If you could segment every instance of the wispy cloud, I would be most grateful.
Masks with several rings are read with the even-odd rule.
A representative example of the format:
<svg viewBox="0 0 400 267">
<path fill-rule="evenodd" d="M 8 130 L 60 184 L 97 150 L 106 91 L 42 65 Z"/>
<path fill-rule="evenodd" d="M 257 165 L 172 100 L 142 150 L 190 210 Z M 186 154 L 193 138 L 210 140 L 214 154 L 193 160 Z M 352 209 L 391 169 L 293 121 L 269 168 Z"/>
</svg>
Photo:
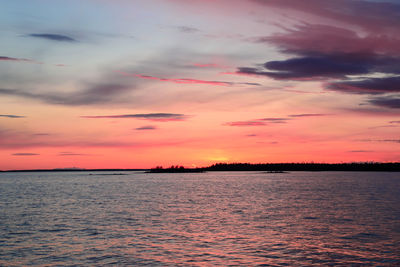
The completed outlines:
<svg viewBox="0 0 400 267">
<path fill-rule="evenodd" d="M 384 125 L 380 126 L 368 127 L 368 129 L 373 129 L 388 128 L 395 128 L 400 127 L 400 126 L 396 125 Z"/>
<path fill-rule="evenodd" d="M 371 35 L 360 36 L 350 28 L 342 28 L 335 26 L 317 23 L 319 24 L 302 23 L 296 26 L 292 29 L 288 29 L 283 33 L 273 34 L 275 35 L 250 38 L 249 41 L 257 43 L 273 44 L 282 52 L 288 54 L 294 54 L 299 56 L 324 55 L 329 55 L 339 53 L 350 55 L 363 55 L 369 57 L 379 53 L 385 56 L 398 53 L 400 49 L 397 45 L 399 40 L 395 38 L 390 38 L 384 35 L 375 36 Z"/>
<path fill-rule="evenodd" d="M 384 139 L 382 140 L 378 140 L 376 141 L 383 142 L 387 142 L 400 143 L 400 139 Z"/>
<path fill-rule="evenodd" d="M 57 155 L 60 156 L 89 156 L 89 154 L 78 153 L 70 152 L 61 152 Z"/>
<path fill-rule="evenodd" d="M 95 105 L 116 102 L 124 102 L 122 95 L 133 88 L 133 86 L 122 84 L 111 84 L 105 83 L 103 84 L 93 84 L 89 85 L 82 90 L 78 90 L 73 92 L 62 92 L 58 93 L 50 92 L 38 92 L 38 93 L 26 90 L 8 89 L 0 88 L 0 95 L 5 95 L 14 96 L 32 99 L 39 100 L 46 103 L 53 104 L 70 106 L 91 105 Z"/>
<path fill-rule="evenodd" d="M 35 133 L 31 135 L 36 136 L 49 136 L 53 134 L 48 133 Z"/>
<path fill-rule="evenodd" d="M 185 120 L 189 117 L 188 115 L 171 113 L 148 113 L 146 114 L 131 114 L 115 115 L 111 115 L 89 116 L 81 116 L 82 118 L 95 119 L 140 119 L 154 121 L 166 122 L 167 121 L 181 121 Z"/>
<path fill-rule="evenodd" d="M 276 117 L 268 118 L 264 118 L 245 121 L 237 121 L 224 123 L 223 125 L 228 126 L 237 126 L 241 127 L 252 126 L 264 126 L 272 123 L 273 124 L 284 124 L 295 118 L 308 117 L 315 117 L 326 116 L 330 114 L 313 114 L 309 113 L 311 114 L 297 114 L 289 115 L 288 118 L 274 118 Z"/>
<path fill-rule="evenodd" d="M 41 154 L 33 153 L 15 153 L 11 155 L 16 156 L 37 156 Z"/>
<path fill-rule="evenodd" d="M 354 153 L 371 153 L 376 151 L 370 150 L 352 150 L 347 152 Z"/>
<path fill-rule="evenodd" d="M 400 143 L 400 139 L 360 139 L 362 140 L 357 140 L 355 141 L 364 142 L 383 142 L 396 143 Z"/>
<path fill-rule="evenodd" d="M 69 36 L 59 34 L 47 33 L 31 33 L 33 34 L 28 34 L 29 37 L 39 38 L 53 41 L 62 42 L 77 42 L 77 40 Z"/>
<path fill-rule="evenodd" d="M 379 1 L 362 1 L 358 0 L 354 1 L 342 0 L 329 1 L 311 0 L 304 1 L 290 0 L 251 0 L 253 1 L 269 7 L 281 8 L 289 12 L 292 11 L 298 11 L 316 16 L 316 20 L 320 20 L 322 18 L 332 20 L 361 28 L 368 33 L 387 34 L 391 34 L 398 33 L 400 28 L 400 22 L 398 19 L 398 15 L 400 11 L 400 4 L 387 1 L 383 2 Z"/>
<path fill-rule="evenodd" d="M 194 27 L 186 26 L 177 26 L 176 28 L 180 31 L 184 33 L 195 33 L 200 32 L 200 30 Z"/>
<path fill-rule="evenodd" d="M 296 118 L 301 117 L 315 117 L 328 116 L 332 114 L 328 114 L 312 113 L 305 113 L 303 114 L 293 114 L 288 116 L 291 117 Z"/>
<path fill-rule="evenodd" d="M 21 58 L 10 57 L 4 56 L 0 56 L 0 61 L 18 62 L 24 62 L 31 63 L 42 64 L 41 62 L 37 62 L 37 61 L 31 59 Z"/>
<path fill-rule="evenodd" d="M 291 120 L 288 118 L 262 118 L 264 119 L 260 119 L 260 120 L 269 122 L 270 123 L 287 123 L 287 121 Z"/>
<path fill-rule="evenodd" d="M 13 115 L 8 115 L 10 114 L 4 115 L 6 114 L 0 114 L 0 117 L 13 118 L 25 118 L 25 116 Z"/>
<path fill-rule="evenodd" d="M 72 149 L 73 148 L 85 149 L 92 148 L 115 148 L 122 149 L 137 148 L 160 147 L 164 147 L 172 146 L 181 145 L 189 141 L 186 140 L 163 140 L 151 142 L 129 142 L 101 140 L 41 140 L 43 141 L 30 140 L 19 138 L 21 139 L 4 140 L 0 139 L 0 148 L 11 149 L 45 148 L 43 147 Z M 15 156 L 35 156 L 29 154 L 37 154 L 35 153 L 15 153 Z M 74 155 L 76 153 L 70 152 Z"/>
<path fill-rule="evenodd" d="M 266 124 L 265 122 L 257 120 L 253 120 L 255 121 L 242 121 L 228 122 L 223 124 L 223 125 L 228 126 L 247 127 L 250 126 L 265 126 Z"/>
<path fill-rule="evenodd" d="M 147 75 L 139 75 L 137 74 L 133 76 L 135 76 L 139 78 L 145 79 L 162 81 L 167 82 L 171 82 L 179 84 L 205 84 L 221 86 L 230 86 L 234 84 L 235 83 L 223 81 L 212 81 L 193 79 L 183 78 L 179 79 L 161 78 L 156 77 Z"/>
<path fill-rule="evenodd" d="M 259 86 L 262 85 L 258 83 L 246 82 L 244 83 L 240 82 L 216 81 L 202 80 L 198 79 L 184 78 L 161 78 L 147 75 L 137 74 L 132 74 L 120 71 L 116 71 L 119 73 L 126 76 L 131 76 L 143 79 L 160 81 L 165 82 L 170 82 L 178 84 L 204 84 L 218 86 L 223 86 L 244 85 Z"/>
<path fill-rule="evenodd" d="M 155 126 L 144 126 L 140 127 L 134 129 L 136 130 L 142 131 L 145 130 L 155 130 L 158 128 Z"/>
</svg>

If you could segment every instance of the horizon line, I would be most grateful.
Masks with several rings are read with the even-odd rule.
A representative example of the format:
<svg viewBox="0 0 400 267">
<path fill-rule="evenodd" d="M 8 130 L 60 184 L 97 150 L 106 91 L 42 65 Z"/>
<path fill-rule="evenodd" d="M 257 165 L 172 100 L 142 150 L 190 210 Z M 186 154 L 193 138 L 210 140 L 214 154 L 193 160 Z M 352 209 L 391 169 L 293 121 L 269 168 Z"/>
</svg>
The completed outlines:
<svg viewBox="0 0 400 267">
<path fill-rule="evenodd" d="M 313 165 L 335 165 L 364 164 L 373 164 L 377 165 L 386 164 L 400 164 L 400 161 L 392 162 L 365 161 L 355 162 L 339 162 L 333 163 L 319 162 L 315 162 L 311 161 L 309 162 L 283 162 L 273 163 L 274 162 L 263 163 L 236 162 L 226 163 L 228 162 L 221 162 L 213 163 L 207 166 L 197 167 L 183 167 L 186 169 L 200 169 L 209 168 L 216 165 L 278 165 Z M 154 167 L 150 168 L 86 168 L 74 167 L 56 168 L 34 169 L 16 169 L 0 170 L 0 172 L 50 172 L 54 171 L 58 172 L 79 171 L 147 171 L 159 167 L 166 169 L 173 167 L 180 166 L 178 167 L 184 166 L 179 164 L 173 164 L 166 167 L 158 165 Z"/>
</svg>

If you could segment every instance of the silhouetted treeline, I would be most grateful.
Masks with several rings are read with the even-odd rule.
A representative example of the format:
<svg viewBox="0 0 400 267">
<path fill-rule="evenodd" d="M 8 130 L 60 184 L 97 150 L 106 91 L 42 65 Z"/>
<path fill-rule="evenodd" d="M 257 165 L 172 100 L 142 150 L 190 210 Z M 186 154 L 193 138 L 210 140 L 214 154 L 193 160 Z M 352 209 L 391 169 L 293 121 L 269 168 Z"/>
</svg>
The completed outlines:
<svg viewBox="0 0 400 267">
<path fill-rule="evenodd" d="M 335 164 L 323 163 L 269 163 L 261 164 L 239 163 L 218 163 L 202 169 L 206 171 L 400 171 L 400 163 L 388 163 L 366 162 L 363 163 L 339 163 Z"/>
<path fill-rule="evenodd" d="M 182 166 L 175 165 L 177 166 L 172 165 L 171 167 L 167 168 L 163 168 L 162 166 L 158 166 L 155 168 L 150 169 L 149 173 L 180 173 L 197 172 L 204 172 L 203 168 L 193 168 L 187 169 Z"/>
</svg>

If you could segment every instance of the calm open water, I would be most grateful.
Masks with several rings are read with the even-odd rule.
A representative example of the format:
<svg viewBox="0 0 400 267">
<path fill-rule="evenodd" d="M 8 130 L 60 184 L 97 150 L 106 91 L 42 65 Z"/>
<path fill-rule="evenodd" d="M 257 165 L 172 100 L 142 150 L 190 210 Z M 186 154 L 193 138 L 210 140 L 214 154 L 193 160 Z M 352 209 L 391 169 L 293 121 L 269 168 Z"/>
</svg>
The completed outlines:
<svg viewBox="0 0 400 267">
<path fill-rule="evenodd" d="M 400 173 L 323 172 L 299 172 L 276 174 L 253 172 L 215 172 L 196 174 L 147 174 L 136 172 L 124 172 L 125 175 L 110 175 L 114 172 L 71 172 L 33 173 L 0 173 L 0 266 L 52 265 L 95 265 L 208 266 L 222 265 L 243 266 L 309 266 L 334 265 L 400 266 Z"/>
</svg>

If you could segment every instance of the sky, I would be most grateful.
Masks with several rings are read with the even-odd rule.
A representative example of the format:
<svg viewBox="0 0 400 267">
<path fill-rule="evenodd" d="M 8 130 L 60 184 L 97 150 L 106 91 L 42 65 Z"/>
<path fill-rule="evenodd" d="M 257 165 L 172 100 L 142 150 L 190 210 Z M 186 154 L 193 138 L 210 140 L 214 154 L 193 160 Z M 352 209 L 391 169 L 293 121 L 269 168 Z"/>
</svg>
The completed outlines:
<svg viewBox="0 0 400 267">
<path fill-rule="evenodd" d="M 0 0 L 0 170 L 62 168 L 148 168 L 159 166 L 182 165 L 186 167 L 206 166 L 218 162 L 276 163 L 281 162 L 321 162 L 328 163 L 373 161 L 386 162 L 400 161 L 400 3 L 396 1 L 338 0 L 107 0 Z"/>
</svg>

